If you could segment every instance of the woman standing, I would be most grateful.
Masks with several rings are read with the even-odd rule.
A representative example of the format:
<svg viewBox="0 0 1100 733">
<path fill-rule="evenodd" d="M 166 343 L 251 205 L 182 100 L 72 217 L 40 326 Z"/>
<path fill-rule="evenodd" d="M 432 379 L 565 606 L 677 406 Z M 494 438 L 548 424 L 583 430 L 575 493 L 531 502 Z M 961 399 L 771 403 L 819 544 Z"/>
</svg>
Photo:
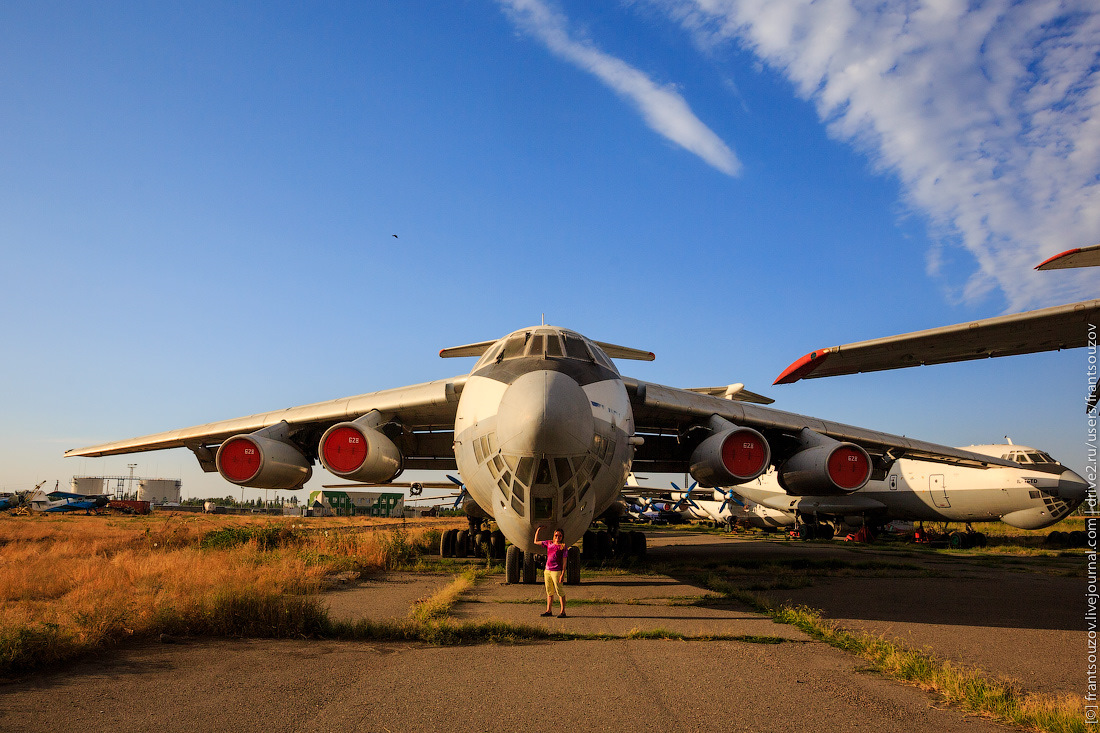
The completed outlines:
<svg viewBox="0 0 1100 733">
<path fill-rule="evenodd" d="M 552 616 L 552 602 L 554 595 L 558 597 L 560 605 L 559 618 L 566 618 L 565 599 L 562 590 L 562 581 L 566 567 L 568 552 L 568 548 L 564 543 L 564 537 L 562 529 L 556 529 L 553 533 L 553 539 L 548 541 L 540 541 L 539 537 L 543 527 L 539 526 L 536 530 L 534 540 L 536 544 L 540 544 L 546 548 L 547 554 L 544 576 L 544 580 L 547 596 L 546 611 L 540 615 L 547 617 Z"/>
</svg>

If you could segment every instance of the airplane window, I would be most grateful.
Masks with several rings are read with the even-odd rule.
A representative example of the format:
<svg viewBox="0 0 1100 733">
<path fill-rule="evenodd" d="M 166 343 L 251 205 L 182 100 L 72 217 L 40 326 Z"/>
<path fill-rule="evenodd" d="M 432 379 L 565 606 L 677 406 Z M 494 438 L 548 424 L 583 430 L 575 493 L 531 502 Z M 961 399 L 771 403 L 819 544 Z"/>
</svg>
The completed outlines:
<svg viewBox="0 0 1100 733">
<path fill-rule="evenodd" d="M 576 501 L 575 497 L 571 496 L 567 499 L 563 500 L 563 504 L 562 515 L 564 517 L 568 516 L 576 507 Z"/>
<path fill-rule="evenodd" d="M 535 465 L 533 457 L 519 457 L 518 466 L 516 470 L 516 480 L 521 483 L 528 486 L 532 484 L 533 472 Z"/>
<path fill-rule="evenodd" d="M 516 497 L 522 502 L 525 498 L 525 489 L 523 485 L 517 482 L 513 484 L 513 490 Z"/>
<path fill-rule="evenodd" d="M 517 496 L 513 496 L 511 503 L 511 507 L 519 517 L 523 517 L 525 513 L 524 508 L 522 503 Z"/>
<path fill-rule="evenodd" d="M 473 369 L 475 371 L 483 366 L 493 362 L 496 359 L 503 347 L 502 342 L 498 342 L 487 350 L 479 360 Z"/>
<path fill-rule="evenodd" d="M 519 459 L 518 457 L 513 455 L 507 454 L 502 454 L 502 456 L 509 469 L 514 472 L 516 470 Z"/>
<path fill-rule="evenodd" d="M 497 482 L 505 498 L 508 498 L 510 494 L 510 486 L 506 480 L 502 479 Z"/>
<path fill-rule="evenodd" d="M 501 477 L 501 481 L 509 485 L 511 485 L 512 475 L 509 471 L 505 471 Z"/>
<path fill-rule="evenodd" d="M 473 440 L 473 447 L 476 461 L 479 465 L 484 462 L 485 453 L 482 444 L 483 438 Z"/>
<path fill-rule="evenodd" d="M 547 459 L 541 459 L 539 463 L 538 470 L 535 480 L 535 484 L 548 484 L 552 483 L 552 478 L 550 472 L 549 463 Z"/>
<path fill-rule="evenodd" d="M 497 447 L 495 437 L 495 433 L 489 432 L 486 437 L 487 439 L 487 449 L 486 454 L 489 455 L 494 453 L 497 451 Z"/>
<path fill-rule="evenodd" d="M 536 356 L 540 357 L 544 355 L 544 335 L 536 335 L 531 338 L 527 353 L 530 356 Z"/>
<path fill-rule="evenodd" d="M 609 357 L 597 346 L 593 346 L 591 350 L 594 357 L 599 364 L 611 370 L 615 370 L 615 368 Z"/>
<path fill-rule="evenodd" d="M 1019 463 L 1024 464 L 1029 464 L 1032 462 L 1028 454 L 1021 452 L 1017 452 L 1014 456 L 1014 460 Z"/>
<path fill-rule="evenodd" d="M 586 361 L 593 361 L 583 340 L 577 336 L 563 335 L 565 344 L 566 356 L 570 358 L 578 359 Z"/>
<path fill-rule="evenodd" d="M 527 339 L 526 336 L 513 336 L 505 343 L 504 350 L 502 354 L 502 359 L 506 360 L 522 356 Z"/>
<path fill-rule="evenodd" d="M 492 462 L 498 474 L 505 470 L 505 465 L 502 456 L 498 455 L 494 456 Z"/>
<path fill-rule="evenodd" d="M 546 337 L 546 355 L 549 357 L 561 357 L 563 354 L 560 341 L 556 334 L 548 334 Z"/>
<path fill-rule="evenodd" d="M 555 468 L 559 485 L 566 485 L 572 477 L 573 473 L 569 459 L 564 457 L 554 458 Z"/>
<path fill-rule="evenodd" d="M 533 498 L 533 499 L 533 510 L 532 519 L 535 521 L 552 519 L 554 515 L 554 498 Z"/>
<path fill-rule="evenodd" d="M 1033 463 L 1037 464 L 1056 463 L 1048 454 L 1039 451 L 1035 451 L 1027 454 L 1029 456 Z"/>
<path fill-rule="evenodd" d="M 579 495 L 580 499 L 584 499 L 588 492 L 591 485 L 586 481 L 581 484 Z"/>
</svg>

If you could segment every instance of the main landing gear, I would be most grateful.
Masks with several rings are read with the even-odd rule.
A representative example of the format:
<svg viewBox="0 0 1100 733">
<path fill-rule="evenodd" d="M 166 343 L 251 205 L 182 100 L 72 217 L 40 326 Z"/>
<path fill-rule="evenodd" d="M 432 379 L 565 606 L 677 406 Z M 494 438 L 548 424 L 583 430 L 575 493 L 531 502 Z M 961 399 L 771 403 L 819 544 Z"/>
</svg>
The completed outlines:
<svg viewBox="0 0 1100 733">
<path fill-rule="evenodd" d="M 537 570 L 545 565 L 545 557 L 534 553 L 524 552 L 512 544 L 507 547 L 505 560 L 506 580 L 507 584 L 535 584 Z M 575 546 L 569 548 L 566 564 L 566 572 L 563 581 L 565 585 L 580 585 L 580 550 Z"/>
<path fill-rule="evenodd" d="M 488 557 L 494 560 L 505 560 L 505 539 L 503 533 L 498 530 L 488 531 L 483 520 L 475 518 L 469 518 L 469 529 L 462 530 L 454 529 L 447 530 L 442 534 L 440 544 L 440 556 L 461 558 L 470 557 Z"/>
</svg>

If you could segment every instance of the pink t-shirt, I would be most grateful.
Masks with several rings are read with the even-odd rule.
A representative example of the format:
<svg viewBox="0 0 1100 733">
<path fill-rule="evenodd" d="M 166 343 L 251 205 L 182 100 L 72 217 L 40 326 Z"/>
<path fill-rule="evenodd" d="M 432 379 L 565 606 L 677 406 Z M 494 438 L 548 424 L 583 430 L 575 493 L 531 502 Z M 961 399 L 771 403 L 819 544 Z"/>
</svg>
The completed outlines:
<svg viewBox="0 0 1100 733">
<path fill-rule="evenodd" d="M 552 541 L 543 541 L 539 543 L 547 548 L 547 559 L 545 569 L 551 571 L 561 571 L 562 567 L 567 554 L 568 548 L 563 544 L 556 544 Z"/>
</svg>

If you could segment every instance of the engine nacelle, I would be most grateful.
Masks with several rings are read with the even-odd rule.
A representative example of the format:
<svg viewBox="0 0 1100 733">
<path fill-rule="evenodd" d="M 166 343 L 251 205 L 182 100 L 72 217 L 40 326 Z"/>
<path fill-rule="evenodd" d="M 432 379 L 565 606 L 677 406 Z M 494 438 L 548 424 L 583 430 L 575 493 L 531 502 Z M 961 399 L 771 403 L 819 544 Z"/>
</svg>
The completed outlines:
<svg viewBox="0 0 1100 733">
<path fill-rule="evenodd" d="M 292 443 L 263 435 L 259 433 L 238 435 L 226 440 L 218 449 L 215 462 L 220 476 L 235 484 L 252 488 L 275 489 L 295 489 L 307 482 L 312 474 L 311 461 Z"/>
<path fill-rule="evenodd" d="M 804 429 L 804 443 L 811 445 L 795 454 L 780 466 L 777 473 L 779 483 L 790 495 L 807 496 L 851 493 L 863 487 L 871 476 L 871 459 L 863 448 L 853 443 L 841 442 Z"/>
<path fill-rule="evenodd" d="M 690 459 L 690 473 L 700 486 L 709 487 L 736 485 L 755 479 L 767 469 L 771 457 L 770 446 L 762 434 L 749 428 L 734 426 L 729 429 L 715 433 L 701 443 L 693 452 Z"/>
<path fill-rule="evenodd" d="M 331 473 L 343 479 L 368 483 L 386 483 L 403 471 L 403 457 L 397 446 L 385 435 L 362 421 L 338 423 L 328 429 L 321 438 L 318 453 L 323 466 Z"/>
</svg>

